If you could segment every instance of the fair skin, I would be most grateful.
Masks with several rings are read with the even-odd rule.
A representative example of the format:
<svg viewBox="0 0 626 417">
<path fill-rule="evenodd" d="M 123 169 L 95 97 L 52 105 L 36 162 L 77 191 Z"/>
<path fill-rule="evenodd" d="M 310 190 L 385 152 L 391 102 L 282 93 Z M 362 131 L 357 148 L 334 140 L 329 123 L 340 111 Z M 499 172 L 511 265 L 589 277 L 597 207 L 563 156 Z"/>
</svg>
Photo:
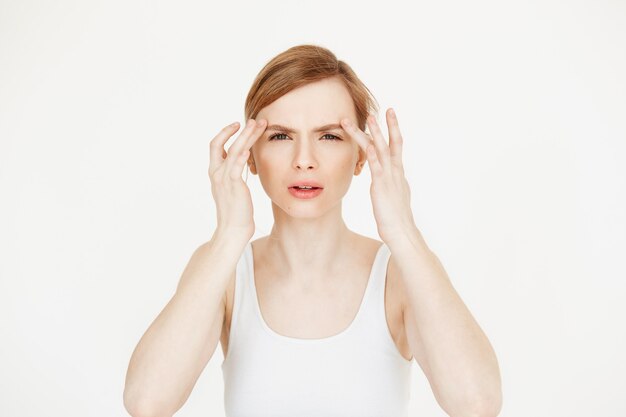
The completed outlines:
<svg viewBox="0 0 626 417">
<path fill-rule="evenodd" d="M 300 284 L 323 280 L 331 275 L 339 259 L 345 259 L 353 246 L 354 235 L 346 226 L 342 217 L 342 200 L 349 188 L 354 175 L 359 175 L 366 160 L 365 152 L 360 149 L 358 144 L 347 135 L 339 124 L 342 118 L 349 118 L 356 123 L 356 116 L 352 99 L 340 80 L 332 78 L 310 84 L 289 92 L 261 110 L 255 120 L 267 120 L 267 128 L 261 137 L 252 145 L 249 161 L 250 173 L 259 175 L 262 186 L 271 200 L 274 219 L 274 225 L 263 249 L 264 253 L 271 253 L 272 263 L 281 266 L 283 278 Z M 296 180 L 313 179 L 321 183 L 324 189 L 317 198 L 306 200 L 296 199 L 288 192 L 288 185 Z M 270 141 L 270 136 L 285 132 L 271 127 L 277 125 L 294 128 L 296 132 L 284 134 Z M 336 123 L 338 127 L 314 133 L 316 127 Z M 334 141 L 332 135 L 342 139 Z"/>
<path fill-rule="evenodd" d="M 456 291 L 439 260 L 427 245 L 415 223 L 410 205 L 410 191 L 402 163 L 402 140 L 397 119 L 392 111 L 388 111 L 389 145 L 374 118 L 367 119 L 371 136 L 357 128 L 353 104 L 347 90 L 337 79 L 327 79 L 294 90 L 262 109 L 256 121 L 267 121 L 268 127 L 253 145 L 248 161 L 251 173 L 259 175 L 263 188 L 271 199 L 275 223 L 270 234 L 254 252 L 255 259 L 272 267 L 259 266 L 263 276 L 273 276 L 281 285 L 264 285 L 273 289 L 284 287 L 314 289 L 322 293 L 339 279 L 351 275 L 340 272 L 359 251 L 365 251 L 364 238 L 348 230 L 342 218 L 341 203 L 354 175 L 359 175 L 365 161 L 369 165 L 372 182 L 370 193 L 379 235 L 391 251 L 386 281 L 396 287 L 394 300 L 401 304 L 400 314 L 393 315 L 390 329 L 401 353 L 406 338 L 409 350 L 424 372 L 439 404 L 451 417 L 493 417 L 499 414 L 502 401 L 499 367 L 493 348 Z M 302 306 L 301 299 L 286 307 L 275 307 L 289 296 L 272 300 L 274 309 L 268 322 L 277 332 L 294 336 L 295 327 L 287 327 L 294 317 L 288 315 Z M 289 194 L 288 184 L 302 179 L 315 179 L 325 188 L 317 198 L 300 201 Z M 343 325 L 337 326 L 327 321 L 325 327 L 317 323 L 324 336 L 336 333 L 346 327 L 353 315 L 342 313 Z M 293 131 L 275 141 L 268 140 L 273 134 L 286 132 L 271 130 L 275 124 L 291 127 Z M 331 123 L 339 124 L 334 130 L 315 132 L 315 128 Z M 356 310 L 360 298 L 353 294 L 348 303 Z M 328 140 L 326 134 L 338 135 L 342 141 Z M 281 316 L 280 331 L 271 325 Z M 261 287 L 259 298 L 272 294 Z M 232 287 L 226 304 L 232 308 Z M 308 300 L 305 305 L 313 305 L 320 300 Z M 353 270 L 362 272 L 362 268 L 353 264 Z M 306 293 L 293 291 L 289 295 Z M 256 275 L 255 280 L 265 281 Z"/>
<path fill-rule="evenodd" d="M 264 108 L 257 116 L 256 121 L 267 120 L 267 127 L 252 147 L 248 162 L 251 173 L 259 176 L 262 185 L 271 200 L 275 222 L 270 234 L 252 242 L 255 282 L 263 318 L 272 330 L 285 336 L 308 339 L 324 338 L 337 334 L 346 329 L 353 320 L 362 301 L 374 258 L 381 242 L 358 234 L 348 229 L 342 218 L 341 205 L 353 177 L 360 174 L 366 161 L 365 153 L 354 140 L 349 137 L 341 126 L 315 131 L 320 126 L 339 123 L 342 117 L 356 121 L 353 101 L 343 84 L 336 79 L 326 79 L 292 91 Z M 412 358 L 403 327 L 401 296 L 401 289 L 394 280 L 388 278 L 385 295 L 386 318 L 390 332 L 400 354 L 409 362 Z M 316 179 L 324 188 L 322 195 L 310 200 L 298 200 L 287 191 L 288 184 L 301 179 Z M 228 349 L 228 335 L 233 307 L 234 283 L 232 279 L 227 290 L 223 332 L 221 338 L 225 356 Z M 275 126 L 294 128 L 295 132 L 287 132 Z M 307 103 L 320 103 L 312 108 Z"/>
</svg>

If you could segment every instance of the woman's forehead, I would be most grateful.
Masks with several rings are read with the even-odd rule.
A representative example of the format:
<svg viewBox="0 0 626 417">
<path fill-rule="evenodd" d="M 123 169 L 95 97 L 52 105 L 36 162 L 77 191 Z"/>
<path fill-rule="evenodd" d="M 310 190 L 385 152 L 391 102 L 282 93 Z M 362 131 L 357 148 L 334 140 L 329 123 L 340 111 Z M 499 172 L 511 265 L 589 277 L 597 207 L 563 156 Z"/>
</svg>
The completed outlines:
<svg viewBox="0 0 626 417">
<path fill-rule="evenodd" d="M 277 123 L 289 125 L 312 123 L 308 126 L 317 126 L 342 117 L 351 117 L 350 113 L 354 111 L 354 103 L 347 89 L 341 83 L 334 80 L 322 80 L 295 89 L 278 98 L 258 112 L 257 118 L 264 118 L 271 122 L 273 118 Z"/>
<path fill-rule="evenodd" d="M 301 127 L 303 128 L 296 127 L 292 127 L 289 125 L 269 122 L 267 128 L 266 126 L 266 131 L 279 131 L 292 134 L 301 131 L 308 131 L 314 133 L 332 130 L 336 130 L 343 131 L 341 124 L 337 121 L 335 122 L 325 123 L 320 125 L 316 127 L 311 128 Z"/>
</svg>

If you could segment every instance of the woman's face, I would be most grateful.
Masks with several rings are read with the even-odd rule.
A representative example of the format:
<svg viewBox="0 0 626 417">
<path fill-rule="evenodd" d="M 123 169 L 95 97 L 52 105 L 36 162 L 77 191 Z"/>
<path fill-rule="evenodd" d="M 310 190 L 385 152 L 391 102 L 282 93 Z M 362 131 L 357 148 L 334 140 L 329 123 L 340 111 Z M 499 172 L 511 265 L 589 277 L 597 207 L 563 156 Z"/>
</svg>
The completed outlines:
<svg viewBox="0 0 626 417">
<path fill-rule="evenodd" d="M 355 141 L 349 137 L 340 125 L 340 120 L 345 117 L 357 124 L 356 115 L 353 102 L 346 87 L 337 78 L 329 78 L 300 87 L 291 91 L 264 108 L 258 114 L 255 120 L 266 119 L 267 128 L 254 144 L 248 161 L 251 173 L 259 175 L 262 186 L 272 201 L 287 213 L 295 217 L 316 217 L 338 204 L 346 193 L 351 183 L 353 175 L 359 175 L 367 157 Z M 322 190 L 316 197 L 305 199 L 294 197 L 289 188 L 295 181 L 311 180 L 321 184 Z"/>
</svg>

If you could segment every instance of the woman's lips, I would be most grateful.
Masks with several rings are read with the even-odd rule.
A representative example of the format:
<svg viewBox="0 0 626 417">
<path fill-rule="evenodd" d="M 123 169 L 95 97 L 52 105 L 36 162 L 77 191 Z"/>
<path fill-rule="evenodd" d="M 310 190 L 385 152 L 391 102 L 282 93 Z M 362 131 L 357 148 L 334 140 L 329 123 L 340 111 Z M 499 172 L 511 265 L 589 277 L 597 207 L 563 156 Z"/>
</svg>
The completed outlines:
<svg viewBox="0 0 626 417">
<path fill-rule="evenodd" d="M 303 179 L 297 181 L 290 184 L 289 187 L 305 186 L 312 187 L 323 188 L 321 184 L 317 180 L 311 179 Z"/>
<path fill-rule="evenodd" d="M 289 187 L 289 190 L 290 194 L 297 198 L 302 199 L 309 199 L 317 197 L 323 190 L 323 188 L 301 189 L 294 187 Z"/>
</svg>

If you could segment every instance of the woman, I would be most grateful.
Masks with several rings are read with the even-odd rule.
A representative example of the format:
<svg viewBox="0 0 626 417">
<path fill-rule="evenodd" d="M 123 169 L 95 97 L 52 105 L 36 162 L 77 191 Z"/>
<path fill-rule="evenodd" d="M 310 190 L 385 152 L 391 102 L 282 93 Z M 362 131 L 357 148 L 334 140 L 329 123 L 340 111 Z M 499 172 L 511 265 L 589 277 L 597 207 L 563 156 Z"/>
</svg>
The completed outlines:
<svg viewBox="0 0 626 417">
<path fill-rule="evenodd" d="M 373 97 L 347 64 L 337 59 L 331 51 L 315 45 L 297 45 L 274 57 L 259 73 L 246 99 L 245 112 L 248 123 L 226 153 L 224 144 L 238 129 L 237 123 L 227 126 L 211 141 L 209 174 L 217 210 L 217 228 L 211 240 L 195 250 L 181 278 L 175 295 L 143 336 L 131 358 L 124 395 L 125 406 L 132 416 L 172 415 L 184 404 L 221 338 L 224 357 L 225 407 L 228 416 L 406 416 L 410 393 L 411 367 L 413 356 L 427 377 L 439 404 L 451 416 L 496 416 L 501 404 L 499 368 L 491 345 L 457 294 L 436 256 L 429 250 L 415 224 L 410 206 L 410 193 L 402 162 L 402 139 L 397 118 L 391 109 L 386 112 L 389 146 L 370 111 L 376 111 Z M 367 161 L 371 174 L 371 198 L 381 242 L 350 231 L 342 219 L 342 202 L 354 175 L 359 175 Z M 257 175 L 272 204 L 274 225 L 269 235 L 251 242 L 255 230 L 251 195 L 241 175 L 246 161 L 251 173 Z"/>
</svg>

